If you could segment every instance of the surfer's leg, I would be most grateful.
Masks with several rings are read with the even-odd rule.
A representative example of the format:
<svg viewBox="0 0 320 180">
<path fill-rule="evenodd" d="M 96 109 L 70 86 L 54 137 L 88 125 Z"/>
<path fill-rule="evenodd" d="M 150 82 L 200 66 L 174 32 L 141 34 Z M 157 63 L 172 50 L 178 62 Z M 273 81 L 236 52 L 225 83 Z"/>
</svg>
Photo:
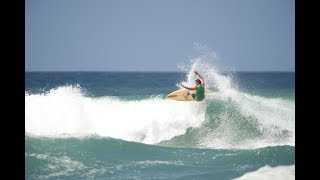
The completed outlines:
<svg viewBox="0 0 320 180">
<path fill-rule="evenodd" d="M 191 95 L 193 98 L 194 100 L 195 98 L 195 93 L 192 93 Z"/>
</svg>

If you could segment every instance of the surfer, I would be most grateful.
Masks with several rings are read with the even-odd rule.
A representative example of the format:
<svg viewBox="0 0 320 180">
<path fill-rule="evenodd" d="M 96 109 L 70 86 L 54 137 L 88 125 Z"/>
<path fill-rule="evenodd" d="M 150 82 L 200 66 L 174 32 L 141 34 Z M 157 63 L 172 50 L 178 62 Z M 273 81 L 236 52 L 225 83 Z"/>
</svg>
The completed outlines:
<svg viewBox="0 0 320 180">
<path fill-rule="evenodd" d="M 205 89 L 204 87 L 205 85 L 204 79 L 195 69 L 194 73 L 200 77 L 200 79 L 196 79 L 195 82 L 196 85 L 193 87 L 188 87 L 184 85 L 181 82 L 180 85 L 184 88 L 190 90 L 187 95 L 187 97 L 190 93 L 192 97 L 197 101 L 202 101 L 205 97 L 205 93 L 204 95 Z M 194 93 L 189 92 L 193 90 L 196 90 L 196 92 Z"/>
</svg>

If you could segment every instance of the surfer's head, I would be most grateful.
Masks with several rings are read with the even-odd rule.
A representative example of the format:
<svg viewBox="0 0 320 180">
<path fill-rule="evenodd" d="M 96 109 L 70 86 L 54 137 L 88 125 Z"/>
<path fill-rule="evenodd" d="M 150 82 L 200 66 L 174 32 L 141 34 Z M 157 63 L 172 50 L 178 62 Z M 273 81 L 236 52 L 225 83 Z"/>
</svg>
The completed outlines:
<svg viewBox="0 0 320 180">
<path fill-rule="evenodd" d="M 201 84 L 201 80 L 200 79 L 196 79 L 196 81 L 195 79 L 196 85 L 200 85 Z"/>
</svg>

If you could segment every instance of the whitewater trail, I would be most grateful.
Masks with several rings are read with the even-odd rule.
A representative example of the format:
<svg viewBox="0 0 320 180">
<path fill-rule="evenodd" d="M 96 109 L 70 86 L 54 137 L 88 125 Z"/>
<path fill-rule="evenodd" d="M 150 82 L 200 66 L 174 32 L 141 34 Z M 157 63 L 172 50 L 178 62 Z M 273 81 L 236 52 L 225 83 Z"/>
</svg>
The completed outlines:
<svg viewBox="0 0 320 180">
<path fill-rule="evenodd" d="M 64 135 L 68 137 L 69 135 L 78 137 L 95 134 L 96 135 L 117 138 L 132 141 L 154 144 L 164 140 L 168 140 L 177 135 L 184 134 L 187 128 L 192 127 L 199 127 L 204 120 L 205 110 L 202 105 L 195 102 L 186 103 L 154 98 L 137 101 L 123 101 L 120 99 L 110 97 L 92 98 L 83 96 L 77 87 L 68 86 L 54 89 L 45 94 L 26 95 L 26 132 L 36 135 L 42 136 L 61 137 Z"/>
</svg>

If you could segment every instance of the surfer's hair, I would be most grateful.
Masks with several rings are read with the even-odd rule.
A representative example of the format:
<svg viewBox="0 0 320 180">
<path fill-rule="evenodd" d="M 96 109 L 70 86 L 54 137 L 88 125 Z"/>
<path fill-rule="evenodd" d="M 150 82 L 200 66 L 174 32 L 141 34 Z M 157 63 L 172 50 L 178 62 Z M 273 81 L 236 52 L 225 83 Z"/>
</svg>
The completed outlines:
<svg viewBox="0 0 320 180">
<path fill-rule="evenodd" d="M 200 84 L 201 84 L 201 80 L 199 79 L 194 80 L 199 83 Z"/>
</svg>

